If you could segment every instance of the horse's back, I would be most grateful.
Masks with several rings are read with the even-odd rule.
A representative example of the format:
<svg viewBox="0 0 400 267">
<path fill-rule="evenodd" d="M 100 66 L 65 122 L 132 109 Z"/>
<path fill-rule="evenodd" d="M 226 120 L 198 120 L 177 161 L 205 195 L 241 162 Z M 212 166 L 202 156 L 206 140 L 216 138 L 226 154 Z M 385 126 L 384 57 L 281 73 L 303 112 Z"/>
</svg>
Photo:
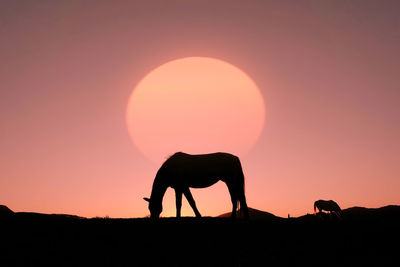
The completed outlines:
<svg viewBox="0 0 400 267">
<path fill-rule="evenodd" d="M 169 159 L 179 158 L 182 159 L 182 158 L 187 159 L 213 159 L 220 158 L 218 159 L 225 158 L 236 158 L 238 157 L 232 154 L 223 152 L 219 152 L 204 154 L 190 154 L 182 152 L 177 152 L 173 154 Z"/>
<path fill-rule="evenodd" d="M 177 152 L 168 159 L 165 163 L 170 166 L 183 165 L 187 165 L 193 167 L 197 165 L 200 166 L 205 166 L 227 164 L 233 163 L 238 160 L 237 156 L 227 153 L 220 152 L 207 154 L 198 154 L 194 155 L 181 152 Z"/>
</svg>

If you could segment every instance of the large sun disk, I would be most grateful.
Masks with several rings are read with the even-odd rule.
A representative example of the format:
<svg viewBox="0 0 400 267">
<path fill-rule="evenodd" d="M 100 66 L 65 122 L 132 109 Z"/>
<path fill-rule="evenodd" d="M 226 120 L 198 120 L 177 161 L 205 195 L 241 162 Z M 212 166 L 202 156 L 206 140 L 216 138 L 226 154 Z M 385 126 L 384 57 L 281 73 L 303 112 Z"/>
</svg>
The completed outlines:
<svg viewBox="0 0 400 267">
<path fill-rule="evenodd" d="M 134 142 L 141 152 L 149 158 L 157 162 L 164 160 L 166 156 L 170 155 L 177 151 L 184 151 L 188 153 L 207 153 L 219 151 L 225 151 L 241 155 L 247 152 L 256 141 L 263 127 L 265 110 L 262 96 L 256 85 L 250 77 L 238 68 L 226 62 L 212 58 L 198 57 L 189 57 L 168 62 L 153 70 L 140 81 L 131 94 L 128 105 L 126 118 L 129 132 Z"/>
</svg>

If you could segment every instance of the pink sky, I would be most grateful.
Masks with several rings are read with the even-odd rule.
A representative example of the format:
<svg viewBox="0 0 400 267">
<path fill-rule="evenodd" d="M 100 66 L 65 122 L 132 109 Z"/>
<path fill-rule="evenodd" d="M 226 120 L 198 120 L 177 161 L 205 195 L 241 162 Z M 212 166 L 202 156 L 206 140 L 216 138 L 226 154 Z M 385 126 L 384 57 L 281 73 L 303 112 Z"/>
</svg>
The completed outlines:
<svg viewBox="0 0 400 267">
<path fill-rule="evenodd" d="M 125 121 L 125 114 L 130 94 L 137 83 L 153 69 L 171 60 L 195 56 L 216 58 L 233 64 L 249 75 L 259 87 L 265 102 L 266 118 L 261 135 L 251 151 L 241 158 L 246 178 L 246 192 L 249 206 L 268 211 L 280 216 L 295 216 L 312 212 L 312 203 L 318 199 L 334 199 L 344 208 L 357 205 L 371 207 L 400 203 L 400 104 L 400 52 L 399 1 L 262 1 L 245 4 L 241 1 L 137 1 L 1 1 L 0 6 L 0 149 L 0 203 L 16 211 L 32 211 L 48 213 L 67 213 L 85 216 L 140 217 L 148 214 L 147 206 L 141 197 L 149 195 L 154 177 L 159 165 L 142 155 L 131 140 Z M 215 215 L 231 210 L 228 190 L 220 183 L 210 188 L 191 191 L 202 215 Z M 168 190 L 164 205 L 164 216 L 174 215 L 173 191 Z M 184 200 L 183 215 L 193 214 Z"/>
</svg>

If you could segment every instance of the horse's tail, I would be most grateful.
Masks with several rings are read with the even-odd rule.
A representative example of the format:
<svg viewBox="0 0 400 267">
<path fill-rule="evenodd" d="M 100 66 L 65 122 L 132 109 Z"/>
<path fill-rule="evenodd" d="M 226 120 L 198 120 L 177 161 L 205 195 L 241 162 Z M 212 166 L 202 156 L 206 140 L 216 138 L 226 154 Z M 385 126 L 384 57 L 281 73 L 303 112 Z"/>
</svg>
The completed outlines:
<svg viewBox="0 0 400 267">
<path fill-rule="evenodd" d="M 244 218 L 248 218 L 248 209 L 245 196 L 245 179 L 241 163 L 238 157 L 236 157 L 237 177 L 237 182 L 236 180 L 238 198 L 237 199 L 237 205 L 238 209 L 243 216 Z"/>
<path fill-rule="evenodd" d="M 316 215 L 316 207 L 317 209 L 316 205 L 317 206 L 315 201 L 314 204 L 314 215 Z"/>
</svg>

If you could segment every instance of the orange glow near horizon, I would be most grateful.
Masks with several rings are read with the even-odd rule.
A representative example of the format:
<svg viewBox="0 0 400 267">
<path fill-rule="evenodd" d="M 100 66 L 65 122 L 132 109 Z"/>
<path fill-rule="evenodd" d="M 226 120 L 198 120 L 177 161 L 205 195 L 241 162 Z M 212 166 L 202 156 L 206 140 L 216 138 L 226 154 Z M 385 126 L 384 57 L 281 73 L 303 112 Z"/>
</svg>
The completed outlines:
<svg viewBox="0 0 400 267">
<path fill-rule="evenodd" d="M 262 96 L 257 86 L 249 76 L 235 66 L 217 59 L 202 57 L 189 57 L 168 62 L 153 70 L 140 81 L 131 95 L 127 110 L 127 123 L 129 131 L 136 146 L 149 158 L 160 164 L 168 156 L 176 152 L 181 151 L 194 154 L 224 151 L 242 155 L 248 151 L 258 138 L 263 127 L 265 110 Z"/>
</svg>

